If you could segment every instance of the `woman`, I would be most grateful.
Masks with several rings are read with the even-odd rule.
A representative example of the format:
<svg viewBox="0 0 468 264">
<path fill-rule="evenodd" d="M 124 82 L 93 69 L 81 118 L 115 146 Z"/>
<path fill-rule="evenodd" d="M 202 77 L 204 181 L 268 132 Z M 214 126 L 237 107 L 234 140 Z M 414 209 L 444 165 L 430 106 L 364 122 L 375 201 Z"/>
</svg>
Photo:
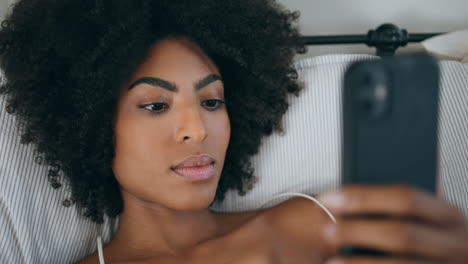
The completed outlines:
<svg viewBox="0 0 468 264">
<path fill-rule="evenodd" d="M 288 106 L 286 98 L 289 93 L 298 94 L 300 88 L 291 65 L 294 53 L 304 51 L 295 25 L 298 15 L 284 10 L 274 2 L 261 0 L 223 1 L 71 1 L 24 0 L 17 3 L 0 32 L 0 61 L 7 80 L 0 90 L 10 98 L 8 110 L 22 118 L 22 142 L 35 144 L 51 168 L 49 175 L 53 188 L 64 182 L 70 187 L 72 199 L 92 221 L 102 222 L 104 214 L 120 218 L 116 236 L 105 246 L 103 256 L 108 263 L 319 263 L 334 255 L 341 244 L 373 245 L 395 253 L 400 258 L 413 256 L 458 261 L 464 258 L 463 247 L 446 247 L 447 243 L 467 241 L 461 215 L 447 204 L 417 191 L 397 186 L 376 191 L 376 188 L 356 187 L 347 189 L 337 198 L 328 194 L 321 198 L 337 215 L 360 214 L 376 211 L 394 216 L 413 216 L 420 221 L 411 226 L 409 220 L 376 224 L 374 220 L 341 218 L 334 231 L 324 226 L 331 222 L 320 208 L 303 199 L 293 199 L 271 209 L 239 213 L 218 213 L 208 209 L 212 201 L 222 201 L 227 190 L 234 189 L 243 194 L 253 186 L 254 180 L 249 158 L 256 153 L 263 137 L 281 129 L 281 118 Z M 403 242 L 413 227 L 425 237 L 432 238 L 431 250 Z M 400 234 L 383 240 L 378 234 L 408 226 Z M 80 263 L 100 263 L 96 253 L 83 259 Z M 451 229 L 425 225 L 432 220 L 438 224 L 450 224 Z M 433 217 L 432 209 L 439 213 L 448 212 L 450 217 Z M 382 197 L 399 198 L 397 204 L 390 204 Z M 340 210 L 344 200 L 349 204 L 348 211 Z M 359 236 L 347 235 L 359 231 Z M 328 230 L 323 237 L 320 230 Z"/>
</svg>

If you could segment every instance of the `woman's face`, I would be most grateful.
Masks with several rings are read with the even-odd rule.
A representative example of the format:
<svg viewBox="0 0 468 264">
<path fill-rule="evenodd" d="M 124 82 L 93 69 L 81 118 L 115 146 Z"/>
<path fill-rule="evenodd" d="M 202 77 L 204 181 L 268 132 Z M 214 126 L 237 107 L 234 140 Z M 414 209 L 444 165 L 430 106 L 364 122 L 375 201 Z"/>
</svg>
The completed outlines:
<svg viewBox="0 0 468 264">
<path fill-rule="evenodd" d="M 230 124 L 228 115 L 224 102 L 224 88 L 219 71 L 212 61 L 192 42 L 186 39 L 167 39 L 160 41 L 153 46 L 145 59 L 122 89 L 114 124 L 115 142 L 115 155 L 113 163 L 113 171 L 120 185 L 123 197 L 136 198 L 145 202 L 154 203 L 176 210 L 194 210 L 207 208 L 214 198 L 221 173 L 230 136 Z"/>
</svg>

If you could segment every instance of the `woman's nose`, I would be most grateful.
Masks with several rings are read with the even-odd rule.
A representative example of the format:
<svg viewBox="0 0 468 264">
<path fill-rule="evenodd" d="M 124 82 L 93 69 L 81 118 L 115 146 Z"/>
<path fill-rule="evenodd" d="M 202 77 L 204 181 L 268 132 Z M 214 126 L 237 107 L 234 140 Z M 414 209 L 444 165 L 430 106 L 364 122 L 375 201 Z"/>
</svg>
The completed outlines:
<svg viewBox="0 0 468 264">
<path fill-rule="evenodd" d="M 177 142 L 181 143 L 186 142 L 203 142 L 207 136 L 207 131 L 203 120 L 200 112 L 192 108 L 187 109 L 181 113 L 176 125 L 175 137 Z"/>
</svg>

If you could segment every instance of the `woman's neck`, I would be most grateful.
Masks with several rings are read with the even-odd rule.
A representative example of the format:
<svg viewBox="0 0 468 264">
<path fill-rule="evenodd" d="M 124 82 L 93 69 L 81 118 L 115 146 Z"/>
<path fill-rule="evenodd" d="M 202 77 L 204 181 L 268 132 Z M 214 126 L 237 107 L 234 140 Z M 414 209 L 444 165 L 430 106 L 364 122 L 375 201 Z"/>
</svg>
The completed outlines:
<svg viewBox="0 0 468 264">
<path fill-rule="evenodd" d="M 124 203 L 124 209 L 119 218 L 119 226 L 116 235 L 110 244 L 106 247 L 106 251 L 116 251 L 124 249 L 126 254 L 130 254 L 135 257 L 143 257 L 158 254 L 180 255 L 186 253 L 202 242 L 214 238 L 222 232 L 222 227 L 220 219 L 221 214 L 205 209 L 194 211 L 179 211 L 167 208 L 155 203 L 149 203 L 127 193 L 122 192 Z M 120 252 L 112 252 L 117 254 Z"/>
</svg>

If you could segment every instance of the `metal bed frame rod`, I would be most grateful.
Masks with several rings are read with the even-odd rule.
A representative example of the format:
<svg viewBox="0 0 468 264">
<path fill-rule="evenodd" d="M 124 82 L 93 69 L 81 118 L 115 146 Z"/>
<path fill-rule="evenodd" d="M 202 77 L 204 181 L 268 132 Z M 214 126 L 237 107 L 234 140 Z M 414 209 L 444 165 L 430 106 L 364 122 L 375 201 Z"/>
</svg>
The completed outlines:
<svg viewBox="0 0 468 264">
<path fill-rule="evenodd" d="M 406 46 L 409 43 L 416 42 L 420 42 L 426 39 L 443 34 L 445 33 L 409 34 L 406 29 L 401 29 L 393 24 L 388 23 L 380 26 L 375 30 L 370 30 L 367 35 L 341 35 L 319 36 L 303 36 L 302 39 L 306 45 L 324 45 L 347 44 L 365 44 L 368 46 L 377 48 L 377 55 L 383 57 L 393 56 L 398 48 Z"/>
</svg>

